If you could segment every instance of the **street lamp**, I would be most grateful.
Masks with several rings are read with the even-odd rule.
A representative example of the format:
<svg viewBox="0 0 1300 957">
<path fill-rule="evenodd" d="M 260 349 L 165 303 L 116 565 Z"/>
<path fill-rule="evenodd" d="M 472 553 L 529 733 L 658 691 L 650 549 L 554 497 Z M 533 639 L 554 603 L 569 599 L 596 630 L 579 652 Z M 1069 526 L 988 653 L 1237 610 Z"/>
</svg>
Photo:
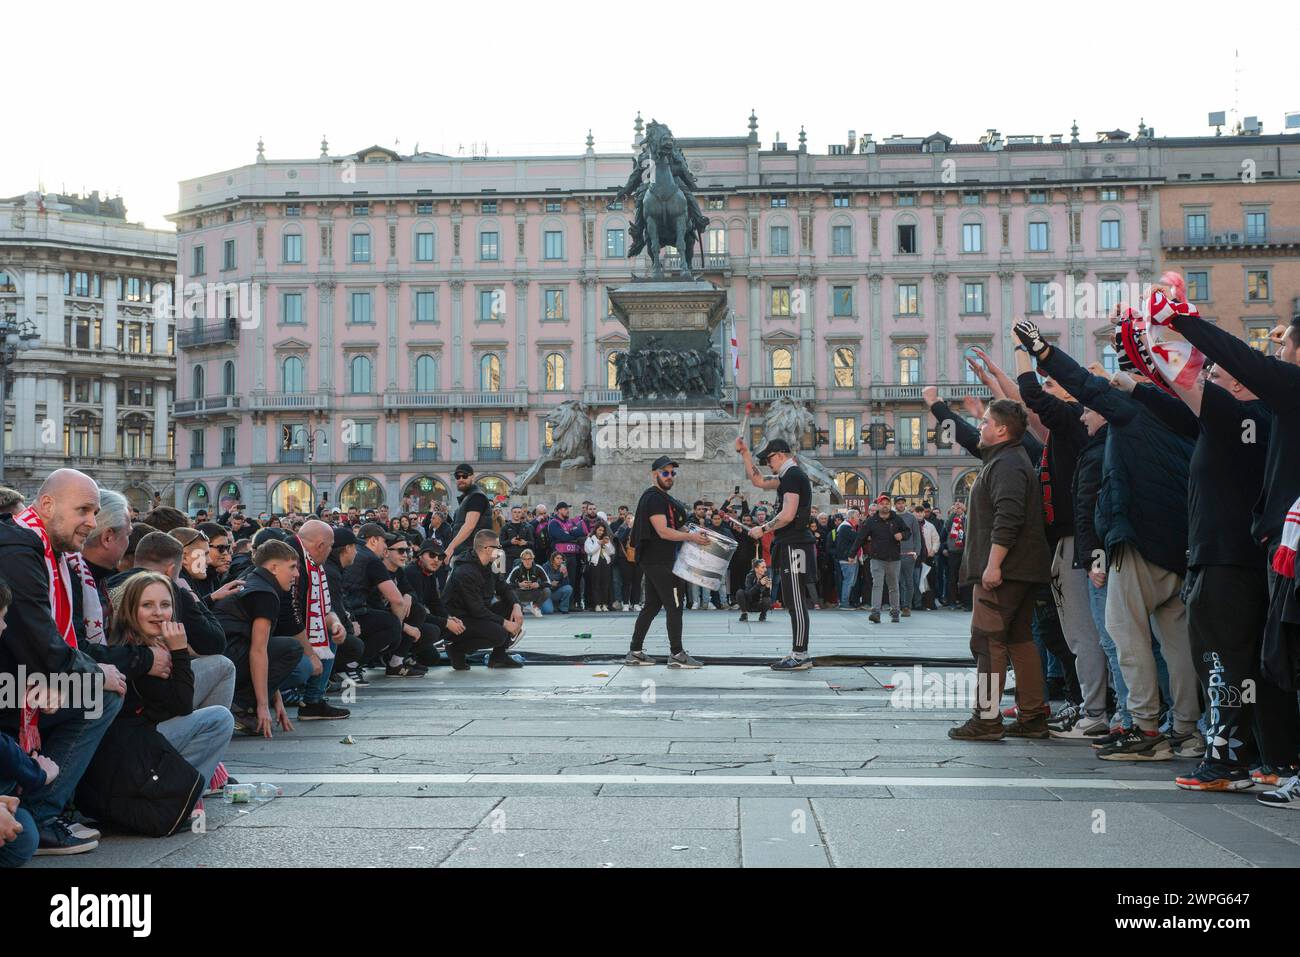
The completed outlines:
<svg viewBox="0 0 1300 957">
<path fill-rule="evenodd" d="M 287 450 L 294 444 L 295 440 L 303 443 L 308 469 L 309 492 L 311 499 L 309 503 L 309 514 L 315 514 L 316 498 L 313 468 L 317 434 L 320 436 L 320 444 L 322 448 L 328 448 L 328 432 L 322 428 L 310 429 L 305 426 L 298 426 L 295 432 L 291 426 L 285 426 L 282 433 L 283 448 Z"/>
<path fill-rule="evenodd" d="M 19 352 L 34 348 L 40 337 L 35 324 L 26 318 L 16 321 L 0 313 L 0 411 L 4 408 L 4 398 L 7 386 L 8 367 L 16 361 Z M 4 480 L 5 470 L 3 438 L 0 434 L 0 483 Z"/>
</svg>

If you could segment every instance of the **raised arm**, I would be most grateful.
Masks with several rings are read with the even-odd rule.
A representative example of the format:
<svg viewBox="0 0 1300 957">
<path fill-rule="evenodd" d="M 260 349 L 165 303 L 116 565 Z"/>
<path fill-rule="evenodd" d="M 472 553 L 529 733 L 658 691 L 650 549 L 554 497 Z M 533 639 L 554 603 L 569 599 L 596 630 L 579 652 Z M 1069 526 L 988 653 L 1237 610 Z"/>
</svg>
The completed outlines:
<svg viewBox="0 0 1300 957">
<path fill-rule="evenodd" d="M 959 445 L 976 458 L 981 458 L 978 448 L 979 431 L 951 410 L 949 405 L 938 397 L 938 389 L 932 385 L 922 389 L 923 398 L 938 424 L 953 422 L 954 439 Z"/>
<path fill-rule="evenodd" d="M 1021 319 L 1013 327 L 1015 334 L 1037 360 L 1038 366 L 1058 381 L 1073 396 L 1085 406 L 1097 412 L 1113 424 L 1124 425 L 1138 415 L 1142 407 L 1134 399 L 1111 387 L 1107 379 L 1091 374 L 1067 354 L 1043 341 L 1036 325 L 1030 321 Z"/>
</svg>

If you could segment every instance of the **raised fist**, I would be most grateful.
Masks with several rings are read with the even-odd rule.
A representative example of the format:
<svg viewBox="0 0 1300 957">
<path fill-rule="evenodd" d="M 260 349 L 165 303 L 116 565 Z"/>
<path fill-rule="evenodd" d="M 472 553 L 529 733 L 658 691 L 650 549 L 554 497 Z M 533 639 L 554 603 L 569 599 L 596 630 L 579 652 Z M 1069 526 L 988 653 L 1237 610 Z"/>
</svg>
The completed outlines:
<svg viewBox="0 0 1300 957">
<path fill-rule="evenodd" d="M 1036 324 L 1026 319 L 1020 319 L 1013 325 L 1013 331 L 1017 338 L 1030 354 L 1036 357 L 1042 357 L 1050 348 L 1043 339 Z"/>
</svg>

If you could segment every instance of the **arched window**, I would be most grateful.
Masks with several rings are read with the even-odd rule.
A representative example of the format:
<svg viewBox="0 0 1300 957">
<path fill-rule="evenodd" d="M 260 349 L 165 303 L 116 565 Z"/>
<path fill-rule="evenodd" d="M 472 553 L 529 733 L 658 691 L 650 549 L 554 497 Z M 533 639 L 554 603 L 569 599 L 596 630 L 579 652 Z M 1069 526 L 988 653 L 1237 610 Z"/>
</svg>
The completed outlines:
<svg viewBox="0 0 1300 957">
<path fill-rule="evenodd" d="M 239 484 L 233 481 L 228 481 L 221 486 L 218 493 L 218 506 L 221 513 L 228 512 L 233 505 L 239 503 L 242 497 Z"/>
<path fill-rule="evenodd" d="M 310 511 L 314 501 L 312 488 L 305 479 L 297 477 L 283 479 L 277 483 L 271 491 L 269 503 L 271 513 L 282 515 L 291 511 L 306 513 Z"/>
<path fill-rule="evenodd" d="M 900 349 L 898 354 L 899 384 L 904 385 L 921 384 L 921 357 L 918 349 L 909 346 Z"/>
<path fill-rule="evenodd" d="M 563 391 L 565 387 L 565 360 L 563 355 L 558 353 L 552 353 L 545 356 L 545 390 L 550 391 Z"/>
<path fill-rule="evenodd" d="M 189 515 L 193 515 L 200 509 L 207 509 L 209 505 L 209 494 L 206 485 L 202 483 L 196 483 L 188 489 L 186 500 L 186 510 Z"/>
<path fill-rule="evenodd" d="M 234 396 L 236 388 L 235 367 L 233 360 L 227 360 L 223 366 L 223 395 L 228 396 Z"/>
<path fill-rule="evenodd" d="M 493 353 L 488 353 L 481 357 L 479 367 L 479 387 L 481 391 L 490 392 L 500 392 L 501 378 L 501 365 L 499 356 Z"/>
<path fill-rule="evenodd" d="M 784 348 L 777 348 L 771 352 L 771 378 L 773 386 L 786 387 L 793 385 L 793 355 L 790 349 Z"/>
<path fill-rule="evenodd" d="M 978 471 L 972 470 L 961 475 L 956 481 L 954 485 L 953 500 L 968 503 L 971 490 L 978 475 Z"/>
<path fill-rule="evenodd" d="M 422 354 L 417 359 L 415 365 L 415 382 L 414 386 L 417 391 L 423 392 L 434 391 L 437 387 L 437 363 L 434 357 L 428 354 Z"/>
<path fill-rule="evenodd" d="M 384 504 L 384 496 L 382 486 L 372 479 L 365 477 L 358 477 L 345 482 L 339 492 L 339 509 L 348 510 L 355 507 L 362 511 L 370 509 L 377 509 Z"/>
<path fill-rule="evenodd" d="M 488 475 L 479 480 L 478 483 L 491 500 L 499 495 L 506 495 L 509 491 L 509 484 L 501 477 L 492 475 Z"/>
<path fill-rule="evenodd" d="M 839 388 L 852 388 L 855 384 L 855 354 L 852 348 L 846 346 L 836 347 L 833 356 L 833 370 L 835 386 Z"/>
<path fill-rule="evenodd" d="M 889 484 L 889 494 L 891 498 L 903 497 L 907 499 L 908 508 L 931 497 L 934 490 L 934 484 L 922 472 L 910 470 L 898 473 Z"/>
<path fill-rule="evenodd" d="M 193 398 L 200 399 L 205 396 L 205 387 L 204 370 L 202 366 L 196 365 L 193 370 L 192 382 L 193 390 Z"/>
<path fill-rule="evenodd" d="M 350 393 L 356 395 L 370 394 L 372 387 L 372 364 L 368 355 L 357 355 L 352 358 L 350 365 Z"/>
<path fill-rule="evenodd" d="M 835 474 L 835 483 L 844 496 L 867 496 L 867 484 L 864 478 L 856 472 L 848 471 L 842 471 Z"/>
<path fill-rule="evenodd" d="M 304 389 L 304 365 L 302 359 L 296 356 L 289 356 L 284 359 L 282 367 L 283 392 L 293 394 L 302 393 Z"/>
<path fill-rule="evenodd" d="M 606 362 L 606 373 L 607 383 L 606 388 L 611 389 L 618 389 L 617 366 L 619 358 L 623 353 L 615 351 L 608 354 Z"/>
<path fill-rule="evenodd" d="M 428 511 L 435 502 L 446 502 L 448 495 L 447 486 L 435 477 L 424 475 L 411 480 L 405 487 L 403 494 L 404 500 L 414 496 L 416 500 L 415 511 L 422 512 Z"/>
</svg>

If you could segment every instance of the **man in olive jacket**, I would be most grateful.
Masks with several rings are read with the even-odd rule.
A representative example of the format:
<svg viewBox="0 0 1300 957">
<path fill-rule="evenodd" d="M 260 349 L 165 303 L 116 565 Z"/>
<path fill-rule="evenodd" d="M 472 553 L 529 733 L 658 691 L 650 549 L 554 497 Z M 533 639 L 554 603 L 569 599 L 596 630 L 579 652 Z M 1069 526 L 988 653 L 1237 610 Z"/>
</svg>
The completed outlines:
<svg viewBox="0 0 1300 957">
<path fill-rule="evenodd" d="M 966 545 L 960 572 L 961 584 L 974 586 L 971 649 L 977 664 L 976 708 L 973 717 L 960 727 L 950 729 L 949 737 L 960 740 L 998 740 L 1004 737 L 1049 738 L 1043 670 L 1031 629 L 1035 590 L 1050 579 L 1050 563 L 1036 469 L 1021 444 L 1028 424 L 1028 411 L 1018 402 L 1000 398 L 989 405 L 981 422 L 979 449 L 984 464 L 970 493 Z M 1017 720 L 1004 728 L 999 705 L 1008 657 L 1016 671 Z"/>
</svg>

